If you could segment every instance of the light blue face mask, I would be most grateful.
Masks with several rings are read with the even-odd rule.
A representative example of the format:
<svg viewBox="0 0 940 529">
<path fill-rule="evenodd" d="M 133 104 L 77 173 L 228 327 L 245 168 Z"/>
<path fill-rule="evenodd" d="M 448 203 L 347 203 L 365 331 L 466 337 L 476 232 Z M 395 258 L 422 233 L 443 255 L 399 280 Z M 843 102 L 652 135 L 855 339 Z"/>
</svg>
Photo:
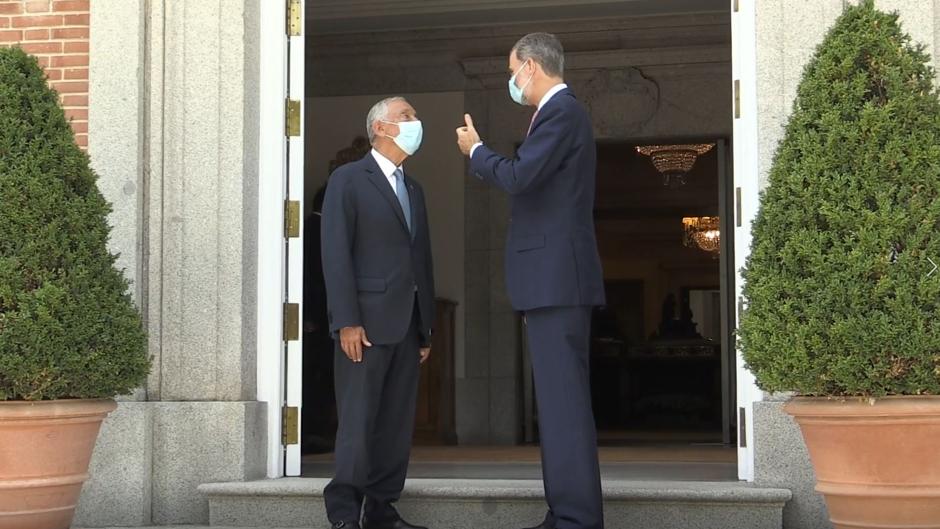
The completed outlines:
<svg viewBox="0 0 940 529">
<path fill-rule="evenodd" d="M 514 102 L 521 105 L 525 105 L 527 101 L 524 94 L 525 89 L 531 81 L 534 75 L 534 72 L 530 75 L 528 79 L 521 88 L 516 85 L 515 80 L 519 72 L 521 71 L 525 64 L 525 62 L 510 79 L 508 83 L 510 96 Z"/>
<path fill-rule="evenodd" d="M 413 155 L 419 148 L 422 142 L 423 136 L 423 127 L 421 121 L 403 121 L 399 122 L 383 121 L 386 123 L 399 125 L 399 133 L 397 137 L 392 138 L 398 147 L 409 156 Z"/>
</svg>

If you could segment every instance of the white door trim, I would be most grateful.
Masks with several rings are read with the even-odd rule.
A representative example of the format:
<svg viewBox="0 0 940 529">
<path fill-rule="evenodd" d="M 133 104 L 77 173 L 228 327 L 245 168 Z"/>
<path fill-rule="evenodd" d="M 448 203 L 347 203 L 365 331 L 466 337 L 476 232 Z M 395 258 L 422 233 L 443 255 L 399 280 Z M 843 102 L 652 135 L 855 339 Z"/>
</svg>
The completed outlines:
<svg viewBox="0 0 940 529">
<path fill-rule="evenodd" d="M 733 135 L 734 140 L 733 155 L 736 216 L 735 223 L 735 239 L 736 299 L 741 301 L 743 281 L 740 273 L 749 254 L 751 239 L 751 224 L 759 207 L 759 159 L 757 85 L 756 30 L 756 0 L 731 0 L 732 42 L 732 70 L 734 102 Z M 753 375 L 745 366 L 740 350 L 737 350 L 737 359 L 738 453 L 738 474 L 740 479 L 750 481 L 754 479 L 754 434 L 753 403 L 763 399 L 763 393 L 756 385 Z M 735 309 L 737 313 L 736 321 L 740 321 L 741 302 L 737 301 Z"/>
<path fill-rule="evenodd" d="M 299 307 L 299 326 L 298 339 L 286 344 L 287 361 L 285 382 L 287 406 L 298 408 L 298 443 L 286 447 L 285 475 L 290 476 L 301 476 L 301 448 L 300 439 L 303 425 L 301 421 L 303 368 L 302 342 L 303 338 L 303 244 L 304 181 L 305 99 L 305 38 L 301 28 L 301 35 L 290 37 L 288 41 L 288 96 L 291 100 L 300 101 L 300 135 L 288 138 L 288 164 L 286 199 L 300 203 L 300 237 L 289 239 L 287 253 L 286 299 L 290 303 L 296 303 Z M 300 27 L 304 29 L 305 0 L 299 0 L 301 13 Z"/>
<path fill-rule="evenodd" d="M 281 409 L 284 403 L 285 364 L 283 350 L 283 308 L 285 248 L 283 236 L 287 153 L 284 139 L 285 121 L 285 96 L 287 92 L 287 41 L 285 33 L 286 2 L 272 2 L 260 10 L 260 116 L 258 213 L 257 372 L 257 400 L 267 403 L 267 477 L 275 478 L 284 476 L 284 453 L 281 443 Z"/>
</svg>

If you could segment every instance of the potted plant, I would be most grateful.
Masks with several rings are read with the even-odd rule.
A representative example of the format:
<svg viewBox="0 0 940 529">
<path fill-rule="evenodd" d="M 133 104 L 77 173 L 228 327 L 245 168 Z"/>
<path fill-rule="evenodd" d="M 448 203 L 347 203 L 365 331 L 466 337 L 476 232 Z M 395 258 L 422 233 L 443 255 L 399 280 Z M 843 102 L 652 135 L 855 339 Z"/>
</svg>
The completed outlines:
<svg viewBox="0 0 940 529">
<path fill-rule="evenodd" d="M 897 15 L 877 11 L 871 0 L 863 0 L 859 5 L 846 8 L 805 69 L 791 117 L 773 163 L 753 230 L 752 252 L 744 270 L 746 307 L 740 323 L 740 342 L 745 360 L 764 391 L 796 393 L 784 408 L 799 423 L 817 475 L 817 490 L 824 495 L 834 526 L 847 528 L 940 527 L 940 348 L 940 272 L 933 263 L 940 264 L 940 107 L 928 56 L 901 30 Z"/>
<path fill-rule="evenodd" d="M 151 366 L 140 316 L 127 292 L 129 283 L 114 266 L 116 257 L 107 250 L 109 205 L 100 194 L 86 154 L 75 144 L 73 132 L 37 61 L 17 48 L 0 48 L 0 529 L 61 529 L 69 527 L 87 470 L 101 422 L 116 406 L 112 397 L 129 392 L 143 383 Z"/>
</svg>

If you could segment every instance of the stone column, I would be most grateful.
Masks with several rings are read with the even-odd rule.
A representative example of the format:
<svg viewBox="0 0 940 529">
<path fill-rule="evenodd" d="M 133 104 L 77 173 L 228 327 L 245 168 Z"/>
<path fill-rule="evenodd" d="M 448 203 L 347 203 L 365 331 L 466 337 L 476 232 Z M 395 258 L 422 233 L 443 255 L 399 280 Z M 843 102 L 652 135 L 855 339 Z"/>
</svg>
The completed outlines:
<svg viewBox="0 0 940 529">
<path fill-rule="evenodd" d="M 193 0 L 96 0 L 92 7 L 91 153 L 104 192 L 114 205 L 112 248 L 123 255 L 121 262 L 135 281 L 134 293 L 143 310 L 154 364 L 145 390 L 138 395 L 147 402 L 124 402 L 105 424 L 94 457 L 91 480 L 83 491 L 77 525 L 208 524 L 208 504 L 195 488 L 204 482 L 258 479 L 265 475 L 266 420 L 264 403 L 256 402 L 256 302 L 259 69 L 259 0 L 226 0 L 210 3 Z"/>
</svg>

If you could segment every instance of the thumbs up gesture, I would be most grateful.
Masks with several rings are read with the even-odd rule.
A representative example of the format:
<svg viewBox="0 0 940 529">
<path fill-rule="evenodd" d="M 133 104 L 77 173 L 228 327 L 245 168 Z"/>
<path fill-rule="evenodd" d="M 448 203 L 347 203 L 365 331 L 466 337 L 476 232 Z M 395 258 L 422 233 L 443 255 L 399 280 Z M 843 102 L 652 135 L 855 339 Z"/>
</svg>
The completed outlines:
<svg viewBox="0 0 940 529">
<path fill-rule="evenodd" d="M 470 114 L 465 114 L 465 125 L 456 129 L 458 147 L 463 154 L 469 156 L 473 145 L 480 142 L 480 137 L 475 128 Z"/>
</svg>

